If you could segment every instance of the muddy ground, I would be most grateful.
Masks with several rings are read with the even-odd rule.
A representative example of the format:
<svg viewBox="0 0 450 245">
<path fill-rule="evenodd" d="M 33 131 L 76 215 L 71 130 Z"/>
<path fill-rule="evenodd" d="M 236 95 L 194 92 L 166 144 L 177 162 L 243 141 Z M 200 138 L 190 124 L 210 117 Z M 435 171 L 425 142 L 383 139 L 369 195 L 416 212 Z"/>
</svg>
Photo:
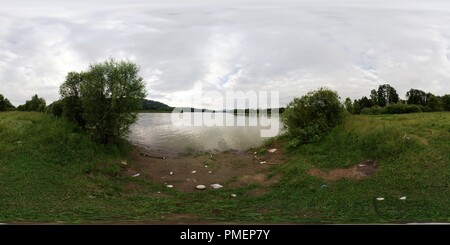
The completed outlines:
<svg viewBox="0 0 450 245">
<path fill-rule="evenodd" d="M 196 188 L 197 185 L 205 185 L 207 189 L 212 189 L 211 184 L 219 184 L 223 186 L 223 189 L 232 189 L 245 186 L 256 183 L 263 187 L 268 186 L 278 181 L 281 176 L 273 176 L 269 177 L 266 170 L 271 166 L 281 164 L 286 160 L 281 146 L 274 146 L 277 150 L 272 153 L 261 149 L 257 155 L 254 148 L 244 152 L 231 151 L 214 154 L 208 153 L 196 153 L 192 155 L 166 156 L 150 152 L 144 147 L 136 146 L 130 153 L 131 159 L 137 164 L 126 168 L 122 174 L 131 176 L 139 174 L 138 178 L 148 178 L 164 185 L 172 185 L 174 189 L 185 192 L 199 191 Z"/>
</svg>

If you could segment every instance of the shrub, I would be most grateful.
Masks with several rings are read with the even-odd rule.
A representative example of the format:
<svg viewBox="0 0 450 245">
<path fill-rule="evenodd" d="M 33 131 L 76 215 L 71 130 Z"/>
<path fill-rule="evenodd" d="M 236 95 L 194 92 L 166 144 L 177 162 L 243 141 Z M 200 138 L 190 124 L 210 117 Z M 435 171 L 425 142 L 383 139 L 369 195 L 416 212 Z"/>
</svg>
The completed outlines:
<svg viewBox="0 0 450 245">
<path fill-rule="evenodd" d="M 422 110 L 416 105 L 410 105 L 399 103 L 395 104 L 390 104 L 383 108 L 383 114 L 397 114 L 412 113 L 421 112 Z"/>
<path fill-rule="evenodd" d="M 361 110 L 361 114 L 368 115 L 377 115 L 382 114 L 383 110 L 384 109 L 377 105 L 373 106 L 369 108 L 365 108 Z"/>
<path fill-rule="evenodd" d="M 339 95 L 334 91 L 325 88 L 321 88 L 318 90 L 312 91 L 300 98 L 294 98 L 287 106 L 282 119 L 288 135 L 291 139 L 290 144 L 293 148 L 300 144 L 320 140 L 324 134 L 325 134 L 342 121 L 345 110 L 339 101 Z"/>
</svg>

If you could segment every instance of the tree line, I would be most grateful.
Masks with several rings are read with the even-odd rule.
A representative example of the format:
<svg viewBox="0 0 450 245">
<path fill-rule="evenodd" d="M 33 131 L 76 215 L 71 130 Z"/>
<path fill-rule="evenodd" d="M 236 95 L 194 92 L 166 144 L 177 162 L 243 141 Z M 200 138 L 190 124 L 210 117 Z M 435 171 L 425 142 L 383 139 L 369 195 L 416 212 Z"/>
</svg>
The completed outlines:
<svg viewBox="0 0 450 245">
<path fill-rule="evenodd" d="M 420 112 L 445 111 L 450 111 L 450 94 L 439 96 L 433 94 L 422 90 L 412 88 L 406 93 L 405 100 L 400 99 L 395 88 L 388 84 L 383 84 L 378 87 L 378 90 L 372 89 L 369 97 L 364 96 L 360 99 L 356 99 L 352 102 L 351 98 L 346 98 L 344 102 L 344 107 L 352 114 L 396 114 Z"/>
</svg>

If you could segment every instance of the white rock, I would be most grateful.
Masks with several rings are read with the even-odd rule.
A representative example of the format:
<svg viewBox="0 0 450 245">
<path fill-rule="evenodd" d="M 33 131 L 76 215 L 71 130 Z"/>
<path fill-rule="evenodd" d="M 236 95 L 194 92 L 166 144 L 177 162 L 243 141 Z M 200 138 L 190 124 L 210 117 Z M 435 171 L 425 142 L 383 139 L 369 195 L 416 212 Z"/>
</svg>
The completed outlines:
<svg viewBox="0 0 450 245">
<path fill-rule="evenodd" d="M 125 161 L 121 161 L 121 164 L 125 166 L 127 165 L 127 162 Z"/>
<path fill-rule="evenodd" d="M 190 172 L 193 174 L 197 173 L 196 172 L 195 170 Z"/>
<path fill-rule="evenodd" d="M 254 155 L 258 154 L 256 153 L 258 152 L 254 152 Z"/>
<path fill-rule="evenodd" d="M 231 194 L 231 198 L 232 197 L 234 198 L 238 196 L 235 194 Z"/>
<path fill-rule="evenodd" d="M 140 176 L 140 173 L 138 173 L 134 175 L 131 177 L 136 177 Z"/>
<path fill-rule="evenodd" d="M 208 174 L 212 174 L 214 172 L 210 171 L 209 170 Z"/>
<path fill-rule="evenodd" d="M 266 164 L 266 161 L 261 161 L 260 164 Z"/>
<path fill-rule="evenodd" d="M 357 166 L 361 167 L 365 167 L 367 165 L 363 164 L 360 164 Z"/>
<path fill-rule="evenodd" d="M 273 153 L 278 150 L 274 148 L 275 149 L 269 149 L 268 152 Z"/>
<path fill-rule="evenodd" d="M 198 185 L 197 184 L 196 189 L 201 190 L 207 189 L 206 188 L 206 186 L 204 185 Z"/>
<path fill-rule="evenodd" d="M 384 199 L 383 197 L 379 197 L 377 198 L 376 199 L 376 200 L 381 201 L 385 200 Z"/>
<path fill-rule="evenodd" d="M 211 188 L 212 187 L 215 189 L 219 189 L 223 187 L 222 185 L 215 183 L 217 184 L 211 184 Z"/>
<path fill-rule="evenodd" d="M 173 185 L 167 185 L 168 188 L 173 188 Z"/>
<path fill-rule="evenodd" d="M 406 196 L 401 196 L 403 197 L 399 197 L 399 200 L 406 200 L 407 199 Z"/>
<path fill-rule="evenodd" d="M 205 168 L 208 168 L 208 165 L 205 165 Z"/>
<path fill-rule="evenodd" d="M 168 174 L 173 175 L 173 172 L 172 171 Z"/>
</svg>

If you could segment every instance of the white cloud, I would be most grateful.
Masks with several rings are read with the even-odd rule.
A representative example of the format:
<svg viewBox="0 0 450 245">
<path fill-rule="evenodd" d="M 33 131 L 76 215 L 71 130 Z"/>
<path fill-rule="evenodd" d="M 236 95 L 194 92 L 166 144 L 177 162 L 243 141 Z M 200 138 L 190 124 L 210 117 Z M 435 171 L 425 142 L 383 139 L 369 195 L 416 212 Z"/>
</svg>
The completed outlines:
<svg viewBox="0 0 450 245">
<path fill-rule="evenodd" d="M 176 106 L 186 105 L 189 95 L 195 94 L 196 84 L 204 89 L 229 90 L 280 90 L 281 106 L 312 89 L 325 85 L 338 90 L 342 97 L 360 98 L 381 83 L 388 82 L 397 89 L 400 95 L 404 95 L 408 89 L 413 87 L 439 94 L 450 93 L 450 11 L 450 4 L 446 1 L 427 1 L 423 0 L 403 1 L 280 1 L 274 0 L 218 1 L 146 1 L 142 0 L 126 1 L 67 1 L 45 0 L 40 2 L 19 0 L 1 4 L 0 16 L 0 91 L 16 105 L 22 104 L 35 93 L 46 98 L 50 102 L 59 98 L 58 88 L 68 71 L 86 69 L 90 63 L 101 61 L 110 57 L 134 60 L 141 68 L 141 74 L 147 81 L 148 97 Z"/>
</svg>

